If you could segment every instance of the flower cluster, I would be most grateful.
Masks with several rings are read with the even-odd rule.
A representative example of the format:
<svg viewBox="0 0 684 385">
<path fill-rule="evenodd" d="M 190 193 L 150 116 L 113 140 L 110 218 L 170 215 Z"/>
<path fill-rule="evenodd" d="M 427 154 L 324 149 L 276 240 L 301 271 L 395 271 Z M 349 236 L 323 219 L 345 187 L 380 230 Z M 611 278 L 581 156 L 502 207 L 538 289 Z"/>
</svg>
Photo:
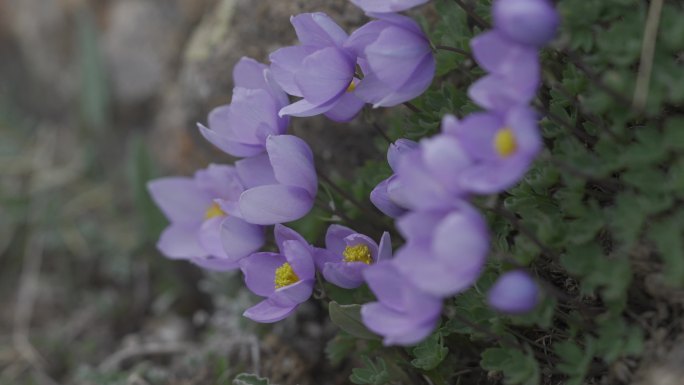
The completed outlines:
<svg viewBox="0 0 684 385">
<path fill-rule="evenodd" d="M 391 262 L 377 265 L 363 273 L 379 302 L 363 305 L 362 312 L 363 320 L 370 329 L 384 336 L 385 344 L 413 344 L 425 338 L 437 325 L 441 312 L 441 299 L 460 293 L 474 284 L 483 270 L 489 249 L 489 235 L 484 217 L 467 201 L 473 194 L 497 194 L 517 183 L 527 171 L 542 146 L 536 115 L 529 105 L 535 95 L 540 83 L 540 67 L 537 50 L 553 38 L 558 24 L 558 17 L 552 5 L 547 0 L 496 0 L 494 4 L 494 29 L 474 38 L 471 45 L 475 60 L 488 74 L 473 84 L 468 91 L 470 98 L 483 109 L 459 120 L 453 116 L 444 116 L 441 133 L 416 143 L 402 139 L 389 147 L 388 160 L 394 174 L 373 190 L 371 200 L 381 212 L 397 218 L 397 227 L 406 240 Z M 488 301 L 491 306 L 503 312 L 516 313 L 528 311 L 537 304 L 538 289 L 531 277 L 521 269 L 503 275 L 489 292 Z M 384 286 L 397 285 L 401 281 L 402 290 L 393 291 L 396 295 L 388 296 Z M 362 2 L 369 6 L 375 2 Z"/>
<path fill-rule="evenodd" d="M 244 312 L 244 316 L 259 322 L 275 322 L 286 317 L 311 296 L 318 274 L 330 283 L 349 290 L 367 283 L 378 301 L 363 305 L 361 315 L 368 328 L 384 337 L 384 343 L 408 345 L 421 341 L 435 328 L 442 311 L 442 300 L 472 287 L 483 269 L 490 246 L 485 218 L 467 201 L 474 194 L 496 194 L 510 187 L 522 177 L 542 146 L 534 111 L 528 106 L 539 85 L 538 49 L 552 39 L 559 19 L 547 0 L 497 0 L 494 6 L 495 29 L 472 40 L 472 50 L 477 63 L 489 73 L 470 87 L 469 96 L 484 109 L 460 120 L 446 115 L 439 135 L 416 142 L 400 139 L 390 146 L 387 157 L 394 174 L 379 184 L 369 198 L 385 214 L 393 218 L 406 241 L 393 258 L 389 234 L 385 231 L 379 242 L 342 225 L 330 225 L 325 238 L 325 248 L 316 248 L 295 231 L 281 224 L 302 218 L 312 209 L 319 186 L 312 151 L 302 139 L 287 133 L 290 116 L 304 117 L 322 114 L 340 123 L 354 118 L 366 103 L 376 107 L 393 107 L 419 96 L 430 86 L 435 72 L 435 60 L 430 42 L 416 22 L 395 12 L 428 2 L 424 0 L 352 0 L 374 19 L 349 35 L 324 13 L 305 13 L 290 18 L 300 44 L 278 49 L 270 55 L 270 66 L 245 57 L 233 67 L 234 86 L 231 104 L 215 108 L 208 116 L 208 126 L 198 124 L 201 134 L 217 148 L 240 159 L 232 165 L 211 165 L 191 178 L 176 177 L 153 180 L 148 186 L 151 195 L 171 223 L 159 238 L 158 249 L 169 258 L 185 259 L 210 270 L 241 269 L 248 289 L 265 299 Z M 489 292 L 489 304 L 505 312 L 523 312 L 536 305 L 537 287 L 528 274 L 521 270 L 504 274 Z M 258 252 L 265 244 L 265 226 L 274 225 L 275 252 Z"/>
</svg>

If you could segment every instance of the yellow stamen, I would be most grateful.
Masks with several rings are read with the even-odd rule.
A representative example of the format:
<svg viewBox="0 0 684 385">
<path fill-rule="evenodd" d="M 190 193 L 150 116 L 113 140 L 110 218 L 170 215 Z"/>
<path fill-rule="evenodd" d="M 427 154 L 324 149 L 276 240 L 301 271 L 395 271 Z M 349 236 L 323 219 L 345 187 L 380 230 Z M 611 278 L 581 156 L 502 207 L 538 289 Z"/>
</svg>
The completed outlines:
<svg viewBox="0 0 684 385">
<path fill-rule="evenodd" d="M 372 263 L 372 259 L 371 252 L 368 246 L 364 244 L 360 244 L 353 246 L 347 246 L 343 252 L 344 260 L 346 262 L 362 262 L 370 265 Z"/>
<path fill-rule="evenodd" d="M 493 144 L 496 151 L 499 155 L 503 157 L 507 157 L 515 153 L 517 149 L 517 142 L 513 132 L 510 127 L 505 127 L 499 130 L 494 137 Z"/>
<path fill-rule="evenodd" d="M 294 271 L 288 261 L 276 269 L 275 273 L 274 282 L 276 288 L 281 288 L 295 283 L 299 281 L 299 278 Z"/>
<path fill-rule="evenodd" d="M 349 93 L 352 92 L 356 89 L 356 85 L 354 81 L 354 79 L 353 78 L 349 85 L 347 89 L 345 90 Z"/>
<path fill-rule="evenodd" d="M 221 216 L 223 216 L 227 215 L 226 213 L 221 210 L 220 206 L 216 203 L 212 203 L 212 205 L 206 210 L 205 214 L 205 218 L 206 220 Z"/>
</svg>

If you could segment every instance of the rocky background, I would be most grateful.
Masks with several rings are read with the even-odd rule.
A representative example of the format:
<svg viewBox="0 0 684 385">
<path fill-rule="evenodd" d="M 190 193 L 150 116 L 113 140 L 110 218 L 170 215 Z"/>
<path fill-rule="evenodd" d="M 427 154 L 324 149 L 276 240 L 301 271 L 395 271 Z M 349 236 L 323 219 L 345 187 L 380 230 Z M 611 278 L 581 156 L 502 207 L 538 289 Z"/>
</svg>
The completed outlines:
<svg viewBox="0 0 684 385">
<path fill-rule="evenodd" d="M 203 141 L 195 127 L 214 106 L 230 102 L 233 64 L 243 55 L 265 61 L 270 51 L 297 40 L 288 18 L 300 12 L 325 11 L 349 29 L 365 21 L 361 12 L 346 1 L 298 0 L 0 0 L 0 282 L 0 384 L 227 384 L 241 371 L 259 373 L 280 384 L 346 384 L 351 360 L 346 360 L 333 368 L 327 362 L 323 348 L 336 329 L 323 321 L 315 304 L 301 310 L 299 319 L 283 322 L 271 328 L 244 321 L 239 314 L 256 299 L 242 291 L 239 276 L 206 274 L 185 263 L 167 261 L 156 252 L 153 244 L 163 222 L 144 191 L 144 182 L 154 176 L 189 173 L 208 163 L 230 160 Z M 373 150 L 373 131 L 360 122 L 341 125 L 320 118 L 294 122 L 295 132 L 310 142 L 327 173 L 344 175 L 370 158 L 382 160 L 384 155 Z"/>
</svg>

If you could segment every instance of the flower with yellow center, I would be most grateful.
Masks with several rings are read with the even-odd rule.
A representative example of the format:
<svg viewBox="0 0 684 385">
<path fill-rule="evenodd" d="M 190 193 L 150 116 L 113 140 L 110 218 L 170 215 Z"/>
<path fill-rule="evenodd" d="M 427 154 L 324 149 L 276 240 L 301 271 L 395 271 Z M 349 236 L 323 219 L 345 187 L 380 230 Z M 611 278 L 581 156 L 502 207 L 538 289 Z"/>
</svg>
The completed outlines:
<svg viewBox="0 0 684 385">
<path fill-rule="evenodd" d="M 359 244 L 352 246 L 348 246 L 344 249 L 343 254 L 345 262 L 362 262 L 369 265 L 372 263 L 372 257 L 371 252 L 368 246 L 364 244 Z"/>
<path fill-rule="evenodd" d="M 356 85 L 354 81 L 354 79 L 353 78 L 349 85 L 347 89 L 346 88 L 346 92 L 350 93 L 354 91 L 356 89 Z"/>
<path fill-rule="evenodd" d="M 276 269 L 275 273 L 274 282 L 276 289 L 291 285 L 299 281 L 300 280 L 290 264 L 287 262 L 282 265 Z"/>
<path fill-rule="evenodd" d="M 505 158 L 511 156 L 516 152 L 518 147 L 516 139 L 514 133 L 510 127 L 504 127 L 497 132 L 494 137 L 493 144 L 494 148 L 498 155 Z"/>
<path fill-rule="evenodd" d="M 223 212 L 219 205 L 216 203 L 212 203 L 212 205 L 206 210 L 205 215 L 205 220 L 211 219 L 213 218 L 228 215 L 224 212 Z"/>
</svg>

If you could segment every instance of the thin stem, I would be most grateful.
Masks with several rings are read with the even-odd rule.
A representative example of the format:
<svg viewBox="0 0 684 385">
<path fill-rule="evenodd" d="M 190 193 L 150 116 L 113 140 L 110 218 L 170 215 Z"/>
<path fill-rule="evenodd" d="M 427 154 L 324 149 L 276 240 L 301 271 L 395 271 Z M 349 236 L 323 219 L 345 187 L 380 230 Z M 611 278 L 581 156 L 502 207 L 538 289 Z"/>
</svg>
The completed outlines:
<svg viewBox="0 0 684 385">
<path fill-rule="evenodd" d="M 466 57 L 472 60 L 473 58 L 469 52 L 465 50 L 459 48 L 443 45 L 435 45 L 435 48 L 439 50 L 449 51 L 452 52 L 457 53 Z"/>
<path fill-rule="evenodd" d="M 388 144 L 392 144 L 393 143 L 391 139 L 379 125 L 375 122 L 372 123 L 372 124 L 374 128 L 384 139 Z"/>
<path fill-rule="evenodd" d="M 483 19 L 467 4 L 464 1 L 460 0 L 455 0 L 455 1 L 468 15 L 479 27 L 483 29 L 487 29 L 490 27 L 488 22 Z"/>
<path fill-rule="evenodd" d="M 646 105 L 652 72 L 656 41 L 664 0 L 652 0 L 650 3 L 647 20 L 644 33 L 639 70 L 632 103 L 633 107 L 638 110 L 643 110 Z"/>
<path fill-rule="evenodd" d="M 413 112 L 416 113 L 421 113 L 422 111 L 417 107 L 411 103 L 409 102 L 404 102 L 403 104 Z"/>
<path fill-rule="evenodd" d="M 511 223 L 516 230 L 525 236 L 533 242 L 547 257 L 557 260 L 558 256 L 550 249 L 537 237 L 535 233 L 525 226 L 522 223 L 516 216 L 515 214 L 509 211 L 502 207 L 498 206 L 490 209 L 491 211 L 504 217 Z"/>
</svg>

